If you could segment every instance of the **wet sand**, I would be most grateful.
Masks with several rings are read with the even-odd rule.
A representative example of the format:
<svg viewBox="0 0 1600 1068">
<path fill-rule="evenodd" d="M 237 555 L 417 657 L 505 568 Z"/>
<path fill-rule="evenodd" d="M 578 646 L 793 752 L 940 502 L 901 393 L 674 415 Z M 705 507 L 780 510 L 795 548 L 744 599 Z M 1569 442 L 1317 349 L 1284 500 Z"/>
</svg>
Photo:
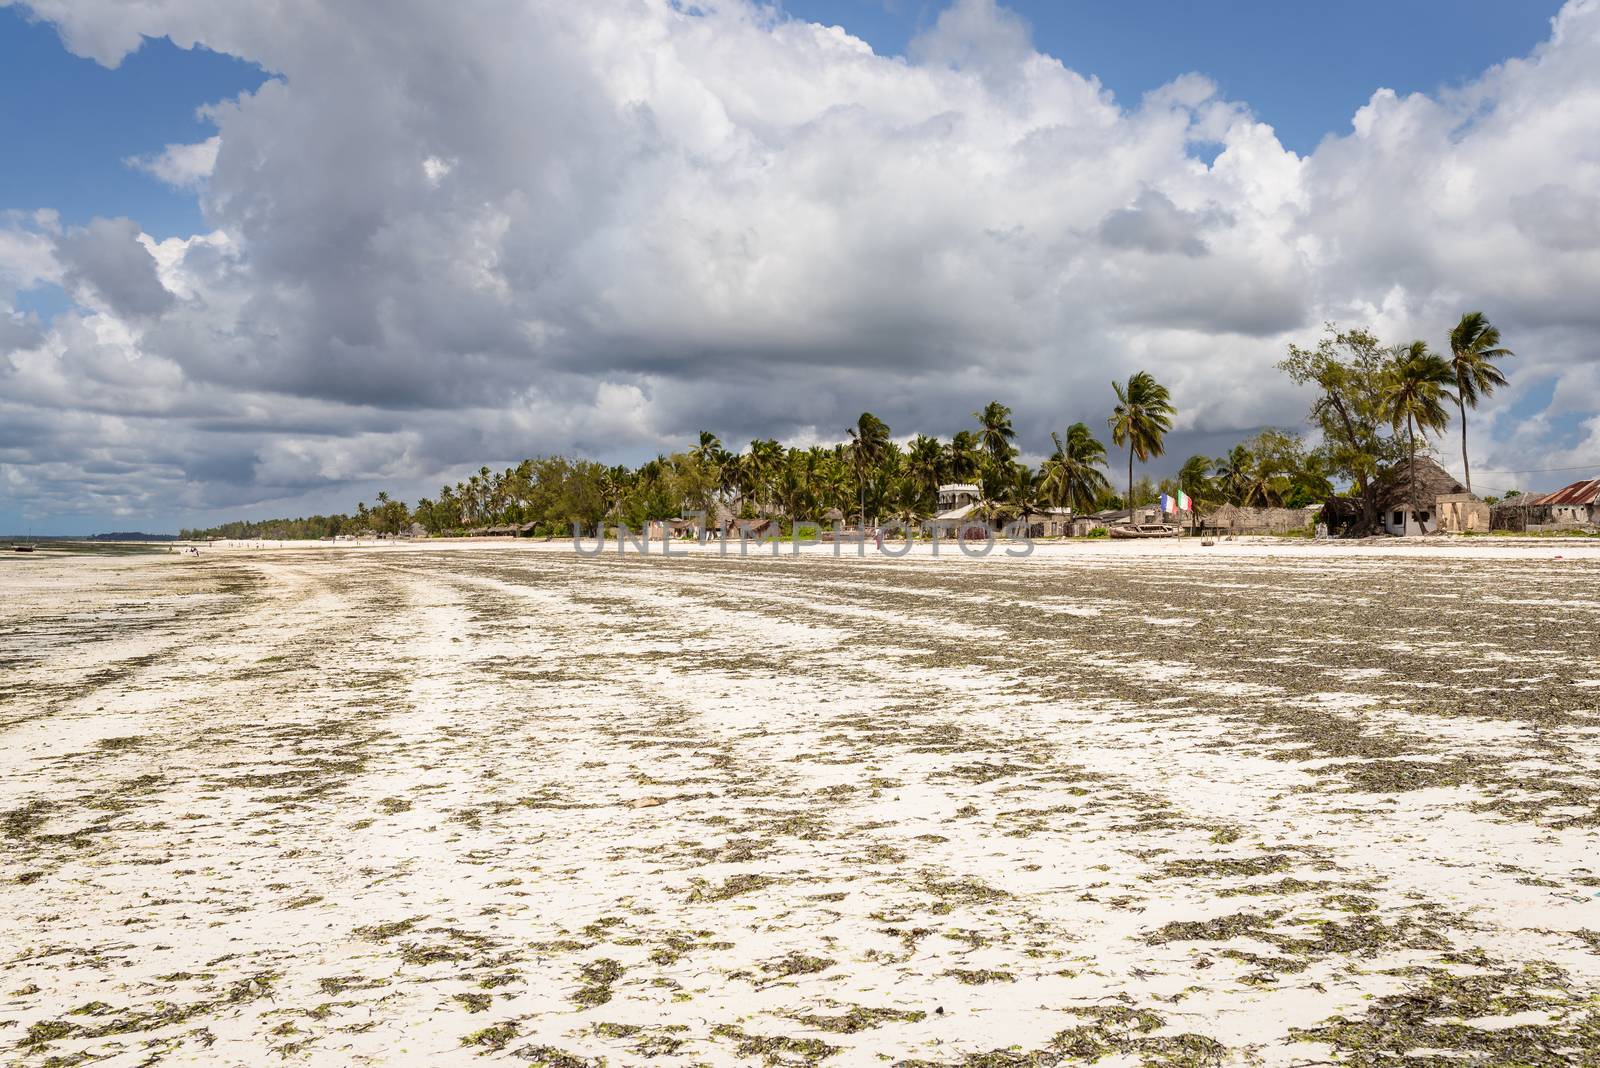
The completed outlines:
<svg viewBox="0 0 1600 1068">
<path fill-rule="evenodd" d="M 0 565 L 0 1063 L 27 1064 L 698 1064 L 1163 1065 L 1357 1063 L 1600 1063 L 1600 545 L 1508 544 L 1072 543 L 1019 559 L 883 558 L 578 555 L 560 544 L 205 549 L 199 556 L 32 556 Z"/>
</svg>

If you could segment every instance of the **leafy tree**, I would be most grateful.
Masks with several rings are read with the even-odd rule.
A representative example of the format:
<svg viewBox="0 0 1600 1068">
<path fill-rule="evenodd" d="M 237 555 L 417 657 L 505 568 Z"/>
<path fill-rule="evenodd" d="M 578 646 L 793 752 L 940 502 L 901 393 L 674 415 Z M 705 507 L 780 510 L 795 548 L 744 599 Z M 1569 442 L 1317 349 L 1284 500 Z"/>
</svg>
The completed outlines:
<svg viewBox="0 0 1600 1068">
<path fill-rule="evenodd" d="M 1391 427 L 1382 399 L 1382 391 L 1393 360 L 1375 336 L 1364 329 L 1340 330 L 1331 323 L 1314 349 L 1290 344 L 1288 355 L 1279 365 L 1295 382 L 1315 386 L 1318 392 L 1309 412 L 1310 421 L 1321 433 L 1328 472 L 1354 482 L 1361 513 L 1357 532 L 1378 529 L 1377 474 L 1402 456 L 1397 437 L 1385 432 Z"/>
</svg>

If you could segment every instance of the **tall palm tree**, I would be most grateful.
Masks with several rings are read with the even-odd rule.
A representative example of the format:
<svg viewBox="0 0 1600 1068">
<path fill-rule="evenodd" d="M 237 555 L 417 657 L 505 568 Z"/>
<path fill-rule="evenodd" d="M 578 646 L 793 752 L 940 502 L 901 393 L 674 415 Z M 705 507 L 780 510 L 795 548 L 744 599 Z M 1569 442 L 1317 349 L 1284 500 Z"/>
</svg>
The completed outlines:
<svg viewBox="0 0 1600 1068">
<path fill-rule="evenodd" d="M 940 478 L 945 462 L 942 445 L 936 439 L 919 433 L 909 446 L 906 457 L 906 467 L 910 482 L 910 487 L 920 506 L 931 505 L 935 500 Z"/>
<path fill-rule="evenodd" d="M 1209 499 L 1210 489 L 1210 475 L 1214 467 L 1214 460 L 1202 455 L 1194 455 L 1184 462 L 1178 473 L 1179 487 L 1194 499 Z"/>
<path fill-rule="evenodd" d="M 1077 421 L 1068 428 L 1065 439 L 1052 431 L 1055 452 L 1042 465 L 1042 488 L 1047 499 L 1058 505 L 1064 504 L 1076 513 L 1082 502 L 1091 502 L 1110 486 L 1108 479 L 1098 468 L 1106 463 L 1106 448 L 1093 434 L 1087 424 Z"/>
<path fill-rule="evenodd" d="M 952 438 L 947 450 L 947 466 L 950 477 L 957 482 L 974 478 L 979 467 L 978 438 L 972 431 L 963 430 L 957 432 Z"/>
<path fill-rule="evenodd" d="M 842 449 L 835 451 L 826 451 L 818 463 L 815 478 L 815 492 L 819 503 L 830 509 L 837 508 L 844 511 L 847 504 L 850 478 L 850 465 Z"/>
<path fill-rule="evenodd" d="M 1180 468 L 1178 474 L 1179 490 L 1189 495 L 1191 505 L 1190 516 L 1191 532 L 1198 530 L 1202 509 L 1213 503 L 1212 498 L 1214 492 L 1212 480 L 1210 476 L 1215 463 L 1211 458 L 1198 454 L 1190 457 Z"/>
<path fill-rule="evenodd" d="M 758 439 L 751 442 L 749 455 L 750 473 L 758 510 L 765 510 L 763 505 L 770 505 L 784 452 L 782 446 L 774 439 Z"/>
<path fill-rule="evenodd" d="M 1488 396 L 1498 387 L 1506 384 L 1506 379 L 1493 361 L 1515 355 L 1512 351 L 1501 346 L 1501 332 L 1490 323 L 1481 311 L 1465 313 L 1450 335 L 1451 364 L 1456 388 L 1456 398 L 1461 419 L 1463 469 L 1467 491 L 1471 493 L 1471 479 L 1467 448 L 1467 407 L 1476 408 L 1479 398 Z"/>
<path fill-rule="evenodd" d="M 711 431 L 703 430 L 699 432 L 697 444 L 690 449 L 690 455 L 704 463 L 710 463 L 722 449 L 722 444 L 717 436 Z"/>
<path fill-rule="evenodd" d="M 1247 445 L 1242 443 L 1234 446 L 1226 455 L 1217 458 L 1215 465 L 1215 474 L 1228 503 L 1241 506 L 1246 505 L 1247 492 L 1256 464 L 1256 459 Z"/>
<path fill-rule="evenodd" d="M 860 517 L 864 529 L 866 524 L 865 505 L 865 490 L 868 473 L 882 460 L 889 450 L 890 440 L 890 428 L 870 412 L 864 412 L 859 418 L 856 427 L 847 428 L 850 440 L 848 447 L 851 461 L 857 475 Z"/>
<path fill-rule="evenodd" d="M 1011 462 L 1013 454 L 1011 442 L 1015 435 L 1011 417 L 1011 409 L 997 401 L 991 401 L 982 410 L 972 413 L 980 425 L 979 439 L 984 450 L 988 452 L 997 474 L 1004 474 Z"/>
<path fill-rule="evenodd" d="M 724 502 L 732 495 L 737 492 L 741 476 L 739 460 L 737 456 L 719 445 L 710 452 L 710 459 L 715 468 L 718 491 Z"/>
<path fill-rule="evenodd" d="M 1258 455 L 1246 444 L 1241 443 L 1233 447 L 1227 455 L 1216 460 L 1216 473 L 1230 502 L 1245 507 L 1255 506 L 1266 507 L 1282 506 L 1290 488 L 1290 481 L 1285 472 L 1277 470 L 1264 458 Z"/>
<path fill-rule="evenodd" d="M 1407 430 L 1410 494 L 1413 513 L 1417 511 L 1415 458 L 1417 429 L 1441 431 L 1448 425 L 1448 413 L 1444 404 L 1457 400 L 1449 388 L 1455 378 L 1451 363 L 1429 350 L 1425 341 L 1417 340 L 1397 350 L 1394 361 L 1384 378 L 1380 394 L 1380 402 L 1386 417 L 1397 431 L 1403 421 Z"/>
<path fill-rule="evenodd" d="M 1118 402 L 1109 421 L 1114 445 L 1127 445 L 1129 452 L 1127 502 L 1130 520 L 1133 516 L 1133 464 L 1136 457 L 1143 462 L 1164 453 L 1164 434 L 1171 429 L 1171 421 L 1175 411 L 1166 388 L 1160 384 L 1145 370 L 1131 376 L 1126 384 L 1112 382 Z"/>
</svg>

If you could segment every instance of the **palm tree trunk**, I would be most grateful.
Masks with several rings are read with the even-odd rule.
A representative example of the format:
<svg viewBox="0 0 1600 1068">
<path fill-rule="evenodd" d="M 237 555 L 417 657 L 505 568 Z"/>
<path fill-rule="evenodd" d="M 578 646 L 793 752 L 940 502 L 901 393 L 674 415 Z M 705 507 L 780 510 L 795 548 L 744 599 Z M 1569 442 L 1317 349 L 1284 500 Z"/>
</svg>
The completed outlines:
<svg viewBox="0 0 1600 1068">
<path fill-rule="evenodd" d="M 1465 482 L 1468 493 L 1472 493 L 1470 466 L 1468 459 L 1467 440 L 1468 432 L 1464 401 L 1458 398 L 1458 403 L 1462 424 L 1462 457 Z"/>
<path fill-rule="evenodd" d="M 1419 511 L 1416 493 L 1414 424 L 1412 417 L 1408 414 L 1407 424 L 1408 432 L 1409 475 L 1411 515 L 1414 519 Z"/>
<path fill-rule="evenodd" d="M 1130 439 L 1128 467 L 1128 493 L 1126 502 L 1129 513 L 1129 524 L 1137 522 L 1134 518 L 1133 483 L 1133 467 L 1134 453 L 1133 446 Z"/>
</svg>

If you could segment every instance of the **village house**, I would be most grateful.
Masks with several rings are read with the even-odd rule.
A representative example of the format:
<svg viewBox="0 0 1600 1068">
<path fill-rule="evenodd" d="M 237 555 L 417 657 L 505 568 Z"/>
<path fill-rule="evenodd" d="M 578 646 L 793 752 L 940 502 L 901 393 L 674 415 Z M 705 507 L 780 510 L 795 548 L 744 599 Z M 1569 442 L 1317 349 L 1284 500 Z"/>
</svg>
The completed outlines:
<svg viewBox="0 0 1600 1068">
<path fill-rule="evenodd" d="M 780 533 L 780 524 L 776 518 L 757 518 L 755 519 L 737 519 L 728 527 L 726 535 L 727 539 L 757 540 L 774 536 Z"/>
<path fill-rule="evenodd" d="M 931 520 L 940 537 L 974 539 L 981 539 L 988 536 L 988 527 L 976 514 L 982 495 L 981 485 L 968 483 L 952 483 L 939 486 L 937 492 L 938 510 Z"/>
<path fill-rule="evenodd" d="M 1411 536 L 1440 533 L 1488 532 L 1491 524 L 1491 508 L 1429 457 L 1417 457 L 1414 466 L 1405 463 L 1397 464 L 1381 475 L 1376 486 L 1378 517 L 1381 531 L 1394 536 Z M 1351 532 L 1361 520 L 1361 502 L 1353 497 L 1335 497 L 1322 508 L 1322 519 L 1331 534 L 1342 535 Z"/>
<path fill-rule="evenodd" d="M 1021 525 L 1021 535 L 1030 539 L 1063 537 L 1070 536 L 1072 527 L 1072 513 L 1069 508 L 1053 507 L 1029 508 L 1018 518 Z"/>
<path fill-rule="evenodd" d="M 646 535 L 650 541 L 657 542 L 696 536 L 698 532 L 698 519 L 680 518 L 651 520 L 646 525 Z"/>
<path fill-rule="evenodd" d="M 1600 477 L 1577 482 L 1543 495 L 1521 495 L 1509 498 L 1496 505 L 1493 510 L 1493 528 L 1499 530 L 1526 531 L 1549 531 L 1600 527 Z"/>
</svg>

